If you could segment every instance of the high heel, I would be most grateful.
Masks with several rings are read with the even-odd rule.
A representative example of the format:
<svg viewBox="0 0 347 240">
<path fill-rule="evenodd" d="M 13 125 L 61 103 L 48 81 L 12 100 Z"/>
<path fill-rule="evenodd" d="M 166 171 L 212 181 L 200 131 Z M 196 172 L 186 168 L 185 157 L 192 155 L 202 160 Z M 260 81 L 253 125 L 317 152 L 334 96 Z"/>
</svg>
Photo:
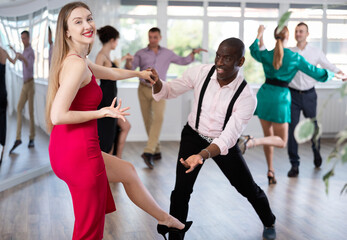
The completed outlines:
<svg viewBox="0 0 347 240">
<path fill-rule="evenodd" d="M 188 231 L 191 226 L 193 222 L 191 221 L 189 221 L 185 223 L 185 227 L 182 229 L 172 228 L 165 225 L 159 224 L 157 225 L 157 229 L 158 233 L 162 235 L 163 236 L 165 240 L 167 240 L 166 236 L 165 236 L 167 232 L 172 233 L 176 233 L 182 238 L 184 233 Z"/>
<path fill-rule="evenodd" d="M 268 179 L 268 183 L 269 185 L 274 184 L 278 183 L 277 182 L 277 180 L 276 180 L 274 171 L 270 170 L 268 170 L 268 174 L 271 173 L 272 173 L 272 176 L 267 175 Z"/>
<path fill-rule="evenodd" d="M 240 150 L 243 155 L 248 148 L 253 148 L 254 146 L 254 137 L 249 135 L 241 135 L 237 142 L 237 146 L 238 145 Z M 250 140 L 252 143 L 252 145 L 251 146 L 247 146 L 247 144 Z"/>
</svg>

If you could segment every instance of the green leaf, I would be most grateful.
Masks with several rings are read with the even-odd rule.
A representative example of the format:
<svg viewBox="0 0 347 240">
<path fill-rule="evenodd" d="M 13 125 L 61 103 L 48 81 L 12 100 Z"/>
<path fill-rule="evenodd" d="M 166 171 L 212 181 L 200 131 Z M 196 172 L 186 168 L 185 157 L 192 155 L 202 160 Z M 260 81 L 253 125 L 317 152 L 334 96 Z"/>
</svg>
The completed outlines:
<svg viewBox="0 0 347 240">
<path fill-rule="evenodd" d="M 291 11 L 287 11 L 287 12 L 283 14 L 279 20 L 278 25 L 276 32 L 276 34 L 280 33 L 286 25 L 289 19 L 292 12 Z"/>
<path fill-rule="evenodd" d="M 342 163 L 346 163 L 347 161 L 347 144 L 345 144 L 342 148 L 342 149 L 340 153 L 341 155 L 341 159 Z"/>
<path fill-rule="evenodd" d="M 344 131 L 339 132 L 337 136 L 339 137 L 338 142 L 337 140 L 336 146 L 339 146 L 343 144 L 347 139 L 347 130 L 342 130 Z"/>
<path fill-rule="evenodd" d="M 326 161 L 328 164 L 331 160 L 331 159 L 339 157 L 338 156 L 338 151 L 336 147 L 331 151 L 331 152 L 328 157 Z"/>
<path fill-rule="evenodd" d="M 315 128 L 315 126 L 312 120 L 313 119 L 304 119 L 298 123 L 294 131 L 294 136 L 297 142 L 299 143 L 303 143 L 309 140 L 311 140 L 314 134 Z"/>
<path fill-rule="evenodd" d="M 325 183 L 326 189 L 326 194 L 328 194 L 329 185 L 329 181 L 330 177 L 334 176 L 334 169 L 331 169 L 330 171 L 323 176 L 323 179 Z"/>
</svg>

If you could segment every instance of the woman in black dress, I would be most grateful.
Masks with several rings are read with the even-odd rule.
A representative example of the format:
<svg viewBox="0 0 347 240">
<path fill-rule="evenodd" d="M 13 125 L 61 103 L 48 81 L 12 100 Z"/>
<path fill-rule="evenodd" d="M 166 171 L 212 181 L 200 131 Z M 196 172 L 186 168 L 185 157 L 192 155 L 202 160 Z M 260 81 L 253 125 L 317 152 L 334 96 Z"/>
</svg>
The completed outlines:
<svg viewBox="0 0 347 240">
<path fill-rule="evenodd" d="M 0 158 L 0 165 L 2 162 L 5 145 L 6 139 L 6 128 L 7 130 L 6 123 L 6 119 L 7 99 L 7 95 L 5 79 L 6 63 L 7 58 L 11 63 L 15 64 L 15 63 L 17 59 L 17 55 L 13 60 L 4 49 L 0 47 L 0 143 L 2 147 Z"/>
<path fill-rule="evenodd" d="M 130 124 L 127 120 L 123 121 L 112 118 L 103 118 L 98 120 L 98 130 L 100 142 L 100 147 L 102 151 L 112 154 L 113 152 L 117 157 L 122 158 L 122 153 L 127 135 L 130 129 Z M 118 43 L 119 33 L 116 29 L 111 26 L 105 26 L 97 30 L 97 33 L 101 42 L 102 42 L 103 46 L 97 55 L 96 60 L 96 64 L 108 67 L 117 67 L 115 63 L 111 61 L 110 56 L 110 52 L 115 49 Z M 111 104 L 113 100 L 117 95 L 117 81 L 112 81 L 108 80 L 100 79 L 100 86 L 102 90 L 103 94 L 103 98 L 98 108 L 102 108 Z M 127 55 L 122 58 L 122 60 L 133 57 L 128 55 Z"/>
</svg>

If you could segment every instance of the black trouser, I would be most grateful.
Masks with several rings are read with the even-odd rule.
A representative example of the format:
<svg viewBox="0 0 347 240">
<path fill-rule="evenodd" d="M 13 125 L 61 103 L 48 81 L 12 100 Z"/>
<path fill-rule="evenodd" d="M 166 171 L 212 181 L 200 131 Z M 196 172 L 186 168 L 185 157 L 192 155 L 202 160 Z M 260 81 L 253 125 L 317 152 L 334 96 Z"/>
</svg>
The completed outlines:
<svg viewBox="0 0 347 240">
<path fill-rule="evenodd" d="M 298 144 L 294 137 L 294 132 L 295 128 L 299 121 L 300 117 L 300 112 L 302 111 L 305 118 L 316 118 L 317 99 L 317 95 L 315 89 L 313 88 L 306 91 L 300 91 L 290 88 L 292 102 L 291 103 L 291 123 L 289 124 L 288 135 L 288 153 L 290 161 L 292 166 L 298 167 L 300 164 L 299 160 L 300 158 L 298 154 Z M 312 148 L 313 152 L 319 152 L 320 148 L 320 139 L 314 142 L 315 135 L 311 141 L 312 143 Z M 315 133 L 319 132 L 317 126 L 317 121 L 315 121 L 315 127 L 316 125 Z"/>
<path fill-rule="evenodd" d="M 7 130 L 6 124 L 7 120 L 6 118 L 7 100 L 7 96 L 5 92 L 1 97 L 2 92 L 1 94 L 0 92 L 0 144 L 4 146 L 5 145 L 6 137 L 6 128 Z"/>
<path fill-rule="evenodd" d="M 213 158 L 213 159 L 217 164 L 229 181 L 236 189 L 241 194 L 248 199 L 258 215 L 265 226 L 271 226 L 275 221 L 275 217 L 271 211 L 267 197 L 261 188 L 255 183 L 249 170 L 237 145 L 230 149 L 227 155 L 219 155 Z M 185 173 L 186 169 L 179 161 L 180 158 L 186 159 L 190 156 L 198 153 L 209 145 L 207 141 L 203 139 L 187 124 L 182 131 L 180 147 L 176 172 L 176 184 L 171 196 L 170 214 L 177 218 L 183 223 L 186 221 L 188 213 L 188 205 L 192 191 L 193 193 L 193 187 L 202 165 L 197 166 L 193 172 L 189 173 Z M 171 234 L 169 240 L 180 239 Z"/>
</svg>

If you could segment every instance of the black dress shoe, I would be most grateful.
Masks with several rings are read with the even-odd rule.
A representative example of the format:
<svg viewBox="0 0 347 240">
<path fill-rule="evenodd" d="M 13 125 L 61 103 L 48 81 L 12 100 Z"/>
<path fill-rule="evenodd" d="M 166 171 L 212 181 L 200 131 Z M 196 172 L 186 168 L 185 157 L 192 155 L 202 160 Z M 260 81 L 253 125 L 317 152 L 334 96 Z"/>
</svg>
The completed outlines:
<svg viewBox="0 0 347 240">
<path fill-rule="evenodd" d="M 289 170 L 287 175 L 289 176 L 287 177 L 297 177 L 299 173 L 299 168 L 296 166 L 292 166 L 290 170 Z"/>
<path fill-rule="evenodd" d="M 316 168 L 319 168 L 321 166 L 322 162 L 322 158 L 319 151 L 315 150 L 314 151 L 314 164 Z"/>
<path fill-rule="evenodd" d="M 153 160 L 160 160 L 162 157 L 160 151 L 159 153 L 155 153 L 153 156 Z"/>
<path fill-rule="evenodd" d="M 153 154 L 148 153 L 144 153 L 140 156 L 144 159 L 145 164 L 151 169 L 155 168 L 154 167 L 153 158 Z"/>
<path fill-rule="evenodd" d="M 29 140 L 28 147 L 29 148 L 33 148 L 34 146 L 34 140 Z"/>
<path fill-rule="evenodd" d="M 14 144 L 9 153 L 11 154 L 22 142 L 21 140 L 16 140 Z"/>
<path fill-rule="evenodd" d="M 276 233 L 275 226 L 273 225 L 270 227 L 265 227 L 264 225 L 263 235 L 263 239 L 266 240 L 275 240 L 276 238 Z"/>
</svg>

